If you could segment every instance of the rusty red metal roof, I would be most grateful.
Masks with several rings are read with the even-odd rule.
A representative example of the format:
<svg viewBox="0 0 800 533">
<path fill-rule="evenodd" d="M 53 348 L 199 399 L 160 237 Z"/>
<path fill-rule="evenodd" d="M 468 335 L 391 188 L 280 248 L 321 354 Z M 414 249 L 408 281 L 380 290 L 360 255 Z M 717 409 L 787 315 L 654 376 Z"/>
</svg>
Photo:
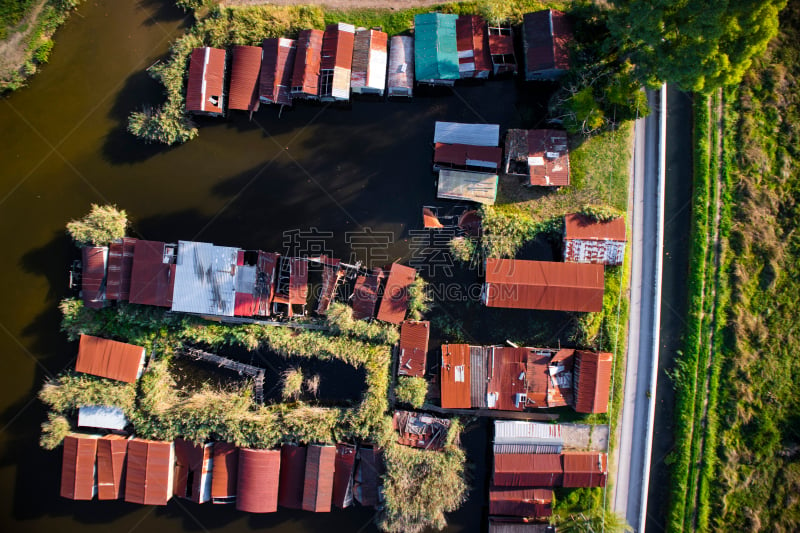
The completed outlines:
<svg viewBox="0 0 800 533">
<path fill-rule="evenodd" d="M 105 296 L 105 290 L 106 268 L 108 252 L 108 248 L 104 246 L 92 247 L 86 246 L 81 249 L 82 255 L 82 263 L 81 294 L 85 307 L 98 309 L 104 306 Z"/>
<path fill-rule="evenodd" d="M 607 456 L 605 453 L 591 452 L 564 452 L 562 455 L 564 475 L 563 482 L 563 487 L 605 487 L 607 482 Z"/>
<path fill-rule="evenodd" d="M 375 507 L 379 504 L 379 491 L 380 479 L 384 472 L 383 454 L 381 450 L 373 447 L 360 446 L 358 452 L 358 463 L 354 477 L 354 494 L 356 499 L 362 506 Z"/>
<path fill-rule="evenodd" d="M 186 111 L 216 114 L 224 114 L 224 83 L 226 56 L 226 51 L 222 49 L 205 47 L 194 49 L 190 55 L 185 107 Z"/>
<path fill-rule="evenodd" d="M 352 61 L 355 35 L 355 29 L 351 24 L 340 23 L 327 26 L 323 37 L 320 68 L 319 98 L 324 99 L 349 99 Z"/>
<path fill-rule="evenodd" d="M 106 298 L 109 300 L 128 301 L 130 294 L 131 277 L 136 239 L 127 237 L 119 241 L 112 243 L 109 247 L 108 268 L 107 272 L 106 293 Z"/>
<path fill-rule="evenodd" d="M 499 347 L 492 348 L 489 364 L 491 369 L 486 393 L 495 397 L 495 404 L 489 408 L 508 411 L 523 411 L 527 405 L 528 382 L 529 377 L 526 381 L 529 352 L 527 348 Z M 541 395 L 542 407 L 546 398 L 546 388 L 545 393 Z M 538 394 L 533 400 L 539 400 Z"/>
<path fill-rule="evenodd" d="M 304 477 L 306 458 L 306 447 L 286 444 L 281 447 L 281 465 L 279 487 L 279 497 L 278 502 L 280 506 L 295 509 L 301 509 L 303 503 L 304 481 Z"/>
<path fill-rule="evenodd" d="M 487 26 L 483 18 L 477 15 L 460 15 L 456 21 L 456 29 L 459 70 L 462 78 L 469 77 L 487 78 L 491 68 L 491 60 L 489 54 Z"/>
<path fill-rule="evenodd" d="M 421 377 L 424 375 L 426 367 L 426 360 L 430 331 L 430 323 L 426 321 L 407 321 L 402 322 L 399 345 L 399 355 L 398 374 L 403 375 Z"/>
<path fill-rule="evenodd" d="M 563 478 L 563 471 L 560 454 L 494 454 L 493 484 L 502 487 L 546 487 L 561 486 Z"/>
<path fill-rule="evenodd" d="M 297 49 L 292 78 L 292 96 L 297 97 L 307 97 L 316 98 L 318 94 L 318 87 L 322 45 L 324 32 L 316 29 L 307 29 L 300 31 L 296 44 Z"/>
<path fill-rule="evenodd" d="M 350 506 L 353 500 L 353 478 L 356 454 L 356 448 L 352 445 L 340 443 L 336 445 L 335 472 L 334 477 L 332 502 L 336 507 L 343 508 Z"/>
<path fill-rule="evenodd" d="M 536 350 L 531 350 L 528 355 L 526 366 L 526 378 L 527 396 L 528 402 L 532 403 L 534 407 L 548 407 L 547 398 L 548 400 L 549 381 L 548 368 L 549 358 L 547 355 L 538 353 Z"/>
<path fill-rule="evenodd" d="M 489 258 L 486 262 L 486 274 L 482 300 L 487 306 L 492 307 L 588 312 L 602 311 L 604 287 L 604 274 L 603 265 L 596 264 L 566 263 Z"/>
<path fill-rule="evenodd" d="M 552 507 L 553 493 L 552 489 L 540 488 L 511 489 L 499 487 L 490 487 L 489 502 L 489 514 L 494 515 L 517 516 L 531 518 L 544 518 L 552 515 Z"/>
<path fill-rule="evenodd" d="M 574 349 L 562 348 L 556 354 L 550 361 L 549 366 L 556 373 L 553 375 L 547 374 L 550 381 L 547 391 L 547 403 L 548 407 L 555 407 L 572 405 L 573 401 L 573 383 Z"/>
<path fill-rule="evenodd" d="M 178 497 L 185 498 L 198 503 L 203 503 L 210 498 L 210 494 L 206 494 L 204 490 L 207 482 L 212 473 L 211 470 L 212 444 L 200 445 L 180 438 L 175 440 L 175 466 L 173 494 Z M 191 479 L 191 486 L 188 485 Z"/>
<path fill-rule="evenodd" d="M 383 293 L 377 317 L 377 319 L 395 324 L 399 324 L 403 321 L 408 310 L 408 298 L 409 300 L 408 288 L 413 284 L 416 277 L 416 270 L 411 267 L 393 263 L 390 268 L 388 278 Z"/>
<path fill-rule="evenodd" d="M 357 277 L 352 298 L 353 318 L 359 320 L 373 318 L 378 299 L 378 288 L 381 281 L 385 275 L 382 269 L 376 268 L 371 272 Z"/>
<path fill-rule="evenodd" d="M 60 493 L 62 497 L 77 500 L 92 500 L 95 492 L 95 461 L 97 450 L 97 439 L 92 437 L 74 434 L 66 436 L 63 443 L 62 469 Z"/>
<path fill-rule="evenodd" d="M 388 52 L 388 35 L 380 30 L 372 29 L 358 29 L 355 34 L 352 58 L 351 87 L 354 92 L 371 92 L 383 94 L 386 84 Z"/>
<path fill-rule="evenodd" d="M 447 419 L 434 417 L 427 414 L 400 410 L 394 412 L 392 420 L 394 429 L 398 432 L 397 443 L 404 445 L 429 450 L 439 450 L 443 448 L 451 422 Z"/>
<path fill-rule="evenodd" d="M 175 273 L 175 253 L 174 246 L 168 246 L 165 242 L 138 240 L 135 245 L 131 280 L 130 299 L 131 303 L 164 307 L 171 307 L 174 287 Z"/>
<path fill-rule="evenodd" d="M 145 351 L 143 347 L 87 335 L 81 335 L 75 369 L 77 371 L 126 382 L 131 383 L 136 381 L 143 364 Z"/>
<path fill-rule="evenodd" d="M 423 219 L 423 228 L 429 228 L 436 229 L 443 228 L 444 226 L 435 213 L 431 209 L 427 207 L 423 207 L 422 211 Z"/>
<path fill-rule="evenodd" d="M 277 511 L 280 473 L 281 469 L 281 451 L 273 450 L 240 448 L 239 452 L 238 465 L 238 486 L 236 504 L 237 510 L 254 513 L 268 513 Z"/>
<path fill-rule="evenodd" d="M 491 54 L 504 55 L 514 55 L 513 36 L 510 34 L 506 35 L 496 34 L 490 34 L 488 39 L 489 43 L 489 49 Z"/>
<path fill-rule="evenodd" d="M 252 46 L 234 46 L 232 50 L 232 65 L 228 108 L 237 110 L 250 111 L 254 110 L 258 99 L 258 85 L 262 59 L 262 51 L 260 47 Z"/>
<path fill-rule="evenodd" d="M 238 464 L 239 450 L 234 444 L 223 442 L 215 442 L 213 448 L 212 481 L 211 494 L 213 503 L 220 503 L 235 497 L 237 493 L 238 479 Z"/>
<path fill-rule="evenodd" d="M 109 434 L 97 440 L 97 474 L 98 500 L 115 500 L 121 498 L 124 479 L 124 470 L 127 451 L 127 439 L 121 435 Z"/>
<path fill-rule="evenodd" d="M 572 38 L 572 29 L 564 13 L 554 10 L 545 10 L 526 14 L 523 18 L 523 32 L 526 62 L 526 79 L 532 79 L 538 71 L 565 70 L 569 69 L 569 51 L 568 46 Z"/>
<path fill-rule="evenodd" d="M 307 450 L 302 505 L 303 510 L 318 512 L 330 512 L 332 500 L 336 450 L 335 446 L 325 445 L 309 445 Z"/>
<path fill-rule="evenodd" d="M 527 131 L 529 171 L 530 184 L 541 186 L 565 186 L 570 184 L 570 173 L 568 139 L 565 131 L 546 129 Z"/>
<path fill-rule="evenodd" d="M 594 240 L 605 240 L 626 241 L 626 230 L 624 217 L 619 217 L 605 221 L 596 220 L 588 216 L 580 214 L 570 214 L 565 216 L 565 239 Z"/>
<path fill-rule="evenodd" d="M 611 353 L 582 351 L 576 351 L 574 363 L 574 393 L 575 410 L 580 413 L 606 413 L 608 409 L 609 390 L 611 375 L 613 367 L 613 357 Z"/>
<path fill-rule="evenodd" d="M 281 303 L 287 303 L 293 305 L 306 304 L 308 293 L 308 264 L 303 258 L 290 258 L 290 271 L 288 287 L 288 294 L 277 294 L 273 297 L 273 301 Z"/>
<path fill-rule="evenodd" d="M 297 49 L 294 40 L 283 38 L 264 39 L 262 46 L 264 57 L 261 71 L 260 84 L 260 98 L 262 102 L 283 105 L 292 105 L 292 79 Z"/>
<path fill-rule="evenodd" d="M 126 468 L 125 501 L 132 503 L 148 505 L 165 505 L 172 496 L 173 486 L 174 451 L 172 442 L 155 441 L 136 438 L 128 441 Z"/>
<path fill-rule="evenodd" d="M 435 163 L 445 163 L 461 167 L 471 166 L 472 167 L 479 167 L 496 171 L 501 166 L 503 149 L 501 147 L 479 146 L 475 146 L 459 144 L 453 144 L 435 143 L 434 160 Z"/>
<path fill-rule="evenodd" d="M 465 344 L 443 344 L 442 348 L 442 360 L 440 377 L 441 395 L 441 407 L 446 408 L 471 408 L 471 379 L 470 346 Z"/>
</svg>

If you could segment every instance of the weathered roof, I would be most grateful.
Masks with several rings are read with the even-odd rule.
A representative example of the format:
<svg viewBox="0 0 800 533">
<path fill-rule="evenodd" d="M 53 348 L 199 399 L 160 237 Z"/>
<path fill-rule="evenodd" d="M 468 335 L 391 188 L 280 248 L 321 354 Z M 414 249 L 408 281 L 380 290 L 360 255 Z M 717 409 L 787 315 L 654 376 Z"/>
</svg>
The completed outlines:
<svg viewBox="0 0 800 533">
<path fill-rule="evenodd" d="M 175 450 L 174 496 L 185 498 L 198 503 L 204 503 L 211 498 L 211 473 L 212 443 L 201 445 L 180 438 L 175 440 L 174 446 Z M 188 486 L 191 479 L 191 487 Z"/>
<path fill-rule="evenodd" d="M 335 469 L 332 502 L 336 507 L 345 508 L 351 505 L 353 500 L 353 478 L 356 454 L 356 448 L 352 445 L 339 443 L 336 446 Z"/>
<path fill-rule="evenodd" d="M 273 450 L 240 448 L 239 452 L 238 467 L 238 486 L 236 504 L 237 510 L 254 513 L 265 513 L 277 511 L 279 482 L 281 469 L 281 451 Z"/>
<path fill-rule="evenodd" d="M 459 63 L 459 70 L 462 77 L 487 77 L 491 67 L 491 60 L 489 55 L 488 44 L 487 26 L 483 18 L 477 15 L 460 15 L 456 22 L 457 44 Z"/>
<path fill-rule="evenodd" d="M 226 51 L 221 49 L 206 47 L 194 49 L 190 56 L 185 107 L 186 111 L 193 112 L 224 113 L 224 104 L 223 100 Z"/>
<path fill-rule="evenodd" d="M 238 248 L 218 246 L 208 243 L 188 241 L 179 241 L 172 306 L 172 311 L 214 315 L 233 316 L 235 304 L 235 284 L 237 256 Z"/>
<path fill-rule="evenodd" d="M 376 507 L 379 503 L 379 491 L 380 479 L 384 472 L 383 456 L 381 450 L 373 447 L 360 446 L 358 452 L 358 462 L 354 477 L 354 494 L 356 499 L 361 505 L 365 506 Z"/>
<path fill-rule="evenodd" d="M 371 272 L 358 276 L 355 283 L 352 297 L 353 319 L 366 319 L 374 317 L 378 298 L 378 289 L 380 282 L 385 275 L 382 269 L 376 268 Z"/>
<path fill-rule="evenodd" d="M 262 60 L 262 51 L 260 47 L 252 46 L 234 46 L 232 52 L 232 65 L 228 109 L 252 111 L 258 99 L 258 86 Z"/>
<path fill-rule="evenodd" d="M 97 450 L 97 438 L 90 436 L 84 436 L 76 434 L 66 436 L 63 442 L 62 473 L 60 493 L 62 497 L 77 500 L 91 500 L 95 493 L 95 461 Z"/>
<path fill-rule="evenodd" d="M 488 38 L 490 54 L 497 55 L 514 55 L 513 35 L 509 32 L 508 34 L 490 34 Z"/>
<path fill-rule="evenodd" d="M 496 171 L 500 168 L 502 161 L 503 148 L 488 146 L 478 146 L 458 144 L 452 144 L 436 143 L 434 151 L 434 163 L 447 163 L 460 166 L 482 167 L 488 169 Z"/>
<path fill-rule="evenodd" d="M 603 240 L 626 241 L 626 230 L 624 217 L 619 217 L 609 220 L 604 221 L 596 220 L 583 214 L 569 214 L 565 216 L 565 239 L 574 240 Z"/>
<path fill-rule="evenodd" d="M 128 423 L 128 421 L 123 410 L 119 407 L 95 405 L 79 406 L 78 413 L 78 427 L 86 427 L 99 428 L 113 430 L 124 430 Z"/>
<path fill-rule="evenodd" d="M 260 87 L 259 94 L 261 99 L 271 103 L 283 105 L 292 105 L 291 91 L 292 87 L 292 79 L 297 49 L 295 41 L 290 39 L 282 38 L 272 38 L 263 40 L 263 60 L 260 79 Z"/>
<path fill-rule="evenodd" d="M 415 15 L 415 25 L 414 29 L 415 67 L 417 81 L 444 80 L 456 80 L 460 78 L 458 63 L 458 55 L 456 33 L 456 25 L 457 15 L 433 13 Z"/>
<path fill-rule="evenodd" d="M 281 463 L 279 487 L 279 498 L 278 502 L 280 506 L 295 509 L 301 509 L 303 504 L 304 482 L 304 476 L 306 460 L 306 447 L 288 444 L 284 444 L 281 448 Z"/>
<path fill-rule="evenodd" d="M 562 455 L 564 475 L 563 484 L 564 487 L 605 487 L 607 482 L 607 456 L 605 453 L 591 452 L 564 452 Z"/>
<path fill-rule="evenodd" d="M 126 468 L 125 501 L 132 503 L 148 505 L 165 505 L 172 496 L 173 492 L 173 482 L 174 450 L 172 442 L 155 441 L 136 438 L 128 441 Z"/>
<path fill-rule="evenodd" d="M 430 323 L 426 321 L 407 321 L 402 322 L 401 328 L 399 346 L 399 353 L 398 374 L 410 376 L 422 377 L 425 373 L 426 361 L 430 331 Z"/>
<path fill-rule="evenodd" d="M 388 35 L 381 31 L 373 29 L 359 29 L 355 35 L 352 60 L 351 89 L 368 88 L 378 90 L 382 94 L 386 85 L 386 79 L 388 51 Z"/>
<path fill-rule="evenodd" d="M 507 161 L 515 161 L 521 164 L 522 168 L 507 168 L 507 172 L 511 174 L 528 176 L 530 185 L 539 186 L 568 186 L 570 182 L 569 149 L 567 135 L 565 131 L 549 129 L 525 130 L 512 129 L 507 132 L 505 145 Z"/>
<path fill-rule="evenodd" d="M 336 447 L 328 445 L 309 445 L 307 451 L 302 506 L 303 510 L 318 512 L 330 512 L 331 508 L 335 465 Z"/>
<path fill-rule="evenodd" d="M 233 443 L 217 442 L 213 445 L 212 482 L 211 495 L 213 500 L 222 500 L 231 498 L 236 496 L 238 483 L 238 464 L 239 450 Z"/>
<path fill-rule="evenodd" d="M 293 94 L 316 97 L 318 93 L 318 87 L 322 44 L 324 32 L 316 29 L 307 29 L 300 31 L 296 44 L 296 53 L 291 84 Z"/>
<path fill-rule="evenodd" d="M 353 55 L 353 47 L 355 35 L 355 29 L 352 25 L 344 23 L 330 24 L 326 29 L 323 37 L 320 68 L 320 84 L 319 97 L 324 98 L 349 99 L 350 92 L 351 70 Z M 326 75 L 324 71 L 328 71 L 333 74 Z"/>
<path fill-rule="evenodd" d="M 447 199 L 472 201 L 483 204 L 492 205 L 496 199 L 498 180 L 498 174 L 470 172 L 446 169 L 442 169 L 439 173 L 437 197 Z"/>
<path fill-rule="evenodd" d="M 388 92 L 389 96 L 400 93 L 404 96 L 411 96 L 413 93 L 414 77 L 414 41 L 412 37 L 406 36 L 395 36 L 391 38 L 389 53 L 388 82 Z"/>
<path fill-rule="evenodd" d="M 555 528 L 545 523 L 536 523 L 520 521 L 518 522 L 512 522 L 507 519 L 502 519 L 490 517 L 489 524 L 488 533 L 555 533 Z"/>
<path fill-rule="evenodd" d="M 544 487 L 560 486 L 563 479 L 563 471 L 560 454 L 494 454 L 493 484 L 497 486 L 510 487 L 533 487 L 537 486 Z"/>
<path fill-rule="evenodd" d="M 523 38 L 525 51 L 527 78 L 530 79 L 530 74 L 539 71 L 557 69 L 566 71 L 569 67 L 569 54 L 568 45 L 572 38 L 572 31 L 564 13 L 554 10 L 544 10 L 525 14 L 523 18 Z"/>
<path fill-rule="evenodd" d="M 473 124 L 436 121 L 434 135 L 434 143 L 455 144 L 478 146 L 488 146 L 495 147 L 499 146 L 500 132 L 500 126 L 497 124 Z"/>
<path fill-rule="evenodd" d="M 173 294 L 175 274 L 174 253 L 175 247 L 159 241 L 152 241 L 138 240 L 135 245 L 131 279 L 130 302 L 138 304 L 171 307 Z"/>
<path fill-rule="evenodd" d="M 571 405 L 573 401 L 573 366 L 575 349 L 562 348 L 551 358 L 548 364 L 547 376 L 548 380 L 547 397 L 547 405 L 550 407 L 555 407 Z"/>
<path fill-rule="evenodd" d="M 595 264 L 565 263 L 488 258 L 486 264 L 486 278 L 483 300 L 488 307 L 496 307 L 588 312 L 602 311 L 604 285 L 604 274 L 603 265 Z"/>
<path fill-rule="evenodd" d="M 135 382 L 139 376 L 144 361 L 145 349 L 139 346 L 87 335 L 81 335 L 75 369 L 78 371 L 130 383 Z"/>
<path fill-rule="evenodd" d="M 416 270 L 411 267 L 393 263 L 390 268 L 388 278 L 383 293 L 377 316 L 377 319 L 395 324 L 399 324 L 403 321 L 408 310 L 408 302 L 409 298 L 408 289 L 413 284 L 416 277 Z"/>
<path fill-rule="evenodd" d="M 497 487 L 490 487 L 489 502 L 489 514 L 494 515 L 515 516 L 533 518 L 540 518 L 552 516 L 552 507 L 553 493 L 552 489 L 538 488 L 512 489 Z"/>
<path fill-rule="evenodd" d="M 561 453 L 564 444 L 564 440 L 561 433 L 561 426 L 557 424 L 548 424 L 524 421 L 495 420 L 494 425 L 494 441 L 493 450 L 495 454 L 502 453 Z"/>
<path fill-rule="evenodd" d="M 441 407 L 446 408 L 471 408 L 470 389 L 471 382 L 470 369 L 471 365 L 470 358 L 470 346 L 465 344 L 445 344 L 441 346 L 442 352 L 441 377 L 440 381 L 441 389 Z"/>
<path fill-rule="evenodd" d="M 97 440 L 97 477 L 98 499 L 103 500 L 115 500 L 120 498 L 124 481 L 124 471 L 127 452 L 127 439 L 121 435 L 109 434 Z"/>
<path fill-rule="evenodd" d="M 528 391 L 526 377 L 527 365 L 529 350 L 525 348 L 519 348 L 498 346 L 491 348 L 491 355 L 489 359 L 491 367 L 490 374 L 486 390 L 488 407 L 494 409 L 509 411 L 522 411 L 526 408 Z"/>
<path fill-rule="evenodd" d="M 602 352 L 576 351 L 574 365 L 574 385 L 575 391 L 574 398 L 576 411 L 582 413 L 604 413 L 608 411 L 609 388 L 613 365 L 611 353 Z"/>
<path fill-rule="evenodd" d="M 82 263 L 81 294 L 85 307 L 98 309 L 102 307 L 105 299 L 105 290 L 106 268 L 108 253 L 108 248 L 104 246 L 94 247 L 85 246 L 81 249 L 82 255 Z"/>
<path fill-rule="evenodd" d="M 393 427 L 398 433 L 397 443 L 404 445 L 429 450 L 439 450 L 444 446 L 451 423 L 448 419 L 434 417 L 427 414 L 398 410 L 393 413 Z"/>
<path fill-rule="evenodd" d="M 137 239 L 125 237 L 122 240 L 111 243 L 109 249 L 106 289 L 106 296 L 108 300 L 112 300 L 127 301 L 130 296 L 131 278 L 133 265 L 134 252 Z"/>
</svg>

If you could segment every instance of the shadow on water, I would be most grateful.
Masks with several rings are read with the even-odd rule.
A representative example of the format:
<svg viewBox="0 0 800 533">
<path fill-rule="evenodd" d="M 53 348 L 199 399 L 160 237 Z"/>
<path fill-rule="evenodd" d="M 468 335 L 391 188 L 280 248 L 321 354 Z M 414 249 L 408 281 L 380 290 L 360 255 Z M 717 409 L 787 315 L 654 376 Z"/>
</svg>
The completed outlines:
<svg viewBox="0 0 800 533">
<path fill-rule="evenodd" d="M 185 19 L 181 28 L 187 27 L 192 20 L 192 12 L 188 13 L 177 6 L 175 2 L 170 0 L 140 0 L 137 4 L 140 9 L 145 9 L 151 16 L 144 22 L 145 26 L 151 26 L 162 22 L 166 23 L 173 22 Z"/>
</svg>

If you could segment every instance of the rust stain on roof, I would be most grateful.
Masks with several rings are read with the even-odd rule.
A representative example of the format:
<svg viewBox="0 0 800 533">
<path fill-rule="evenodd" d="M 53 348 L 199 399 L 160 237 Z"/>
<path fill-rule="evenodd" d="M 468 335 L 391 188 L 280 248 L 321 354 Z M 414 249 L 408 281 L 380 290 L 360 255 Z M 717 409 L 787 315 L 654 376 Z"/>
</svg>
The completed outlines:
<svg viewBox="0 0 800 533">
<path fill-rule="evenodd" d="M 613 365 L 612 354 L 604 352 L 577 351 L 575 355 L 574 368 L 575 394 L 575 411 L 582 413 L 607 413 L 611 374 Z"/>
<path fill-rule="evenodd" d="M 98 500 L 115 500 L 120 498 L 122 494 L 122 487 L 124 480 L 124 471 L 127 452 L 127 438 L 110 433 L 97 441 L 97 468 Z"/>
<path fill-rule="evenodd" d="M 421 377 L 425 374 L 426 360 L 430 331 L 430 323 L 426 321 L 403 321 L 401 328 L 399 347 L 399 358 L 398 373 L 402 375 Z"/>
<path fill-rule="evenodd" d="M 97 439 L 87 436 L 69 435 L 64 439 L 63 447 L 61 486 L 60 493 L 62 497 L 77 500 L 91 500 L 94 496 L 95 482 L 94 471 L 97 448 Z"/>
<path fill-rule="evenodd" d="M 563 469 L 560 454 L 495 454 L 494 459 L 493 482 L 495 486 L 510 487 L 546 487 L 561 486 L 563 478 Z"/>
<path fill-rule="evenodd" d="M 277 511 L 278 503 L 278 491 L 281 468 L 281 452 L 277 450 L 271 450 L 240 448 L 239 453 L 238 488 L 237 493 L 236 508 L 241 511 L 256 513 L 267 513 Z"/>
<path fill-rule="evenodd" d="M 81 290 L 82 298 L 86 307 L 97 309 L 102 308 L 104 304 L 104 282 L 106 278 L 106 268 L 108 249 L 107 247 L 90 247 L 86 246 L 81 249 L 82 255 L 82 267 Z"/>
<path fill-rule="evenodd" d="M 295 509 L 301 509 L 303 503 L 304 477 L 306 458 L 306 447 L 287 444 L 284 444 L 281 449 L 281 464 L 279 486 L 279 498 L 278 502 L 280 506 Z"/>
<path fill-rule="evenodd" d="M 130 295 L 131 277 L 133 264 L 134 252 L 137 239 L 125 237 L 120 241 L 112 243 L 109 247 L 109 251 L 106 296 L 108 300 L 128 301 Z"/>
<path fill-rule="evenodd" d="M 491 487 L 489 497 L 489 511 L 491 515 L 500 515 L 533 518 L 544 518 L 552 515 L 552 507 L 553 493 L 552 489 L 538 488 L 512 489 L 496 487 Z"/>
<path fill-rule="evenodd" d="M 414 282 L 416 275 L 416 269 L 393 262 L 390 268 L 388 277 L 379 308 L 377 319 L 395 324 L 399 324 L 403 321 L 408 310 L 409 288 Z"/>
<path fill-rule="evenodd" d="M 302 505 L 302 510 L 317 512 L 330 512 L 332 500 L 336 450 L 335 446 L 310 445 L 307 450 Z"/>
<path fill-rule="evenodd" d="M 604 453 L 590 452 L 564 452 L 562 455 L 564 474 L 563 487 L 605 487 L 607 482 L 607 455 Z"/>
<path fill-rule="evenodd" d="M 283 105 L 292 105 L 292 79 L 297 49 L 295 41 L 290 39 L 280 38 L 264 39 L 262 46 L 264 57 L 261 73 L 260 84 L 260 98 L 267 103 L 271 103 Z"/>
<path fill-rule="evenodd" d="M 127 459 L 126 466 L 125 501 L 132 503 L 148 505 L 165 505 L 172 496 L 173 482 L 174 455 L 172 442 L 155 441 L 136 438 L 128 441 Z"/>
<path fill-rule="evenodd" d="M 130 383 L 135 382 L 143 361 L 144 348 L 142 347 L 120 342 L 87 335 L 81 335 L 78 355 L 75 368 L 77 372 L 82 372 Z"/>
<path fill-rule="evenodd" d="M 624 217 L 619 217 L 605 221 L 596 220 L 588 216 L 580 214 L 570 214 L 565 216 L 565 239 L 588 240 L 603 240 L 626 241 L 626 229 Z"/>
<path fill-rule="evenodd" d="M 318 87 L 322 45 L 324 32 L 316 29 L 308 29 L 300 31 L 296 45 L 297 49 L 292 78 L 292 95 L 316 98 L 318 93 Z"/>
<path fill-rule="evenodd" d="M 138 240 L 135 246 L 131 281 L 130 302 L 145 305 L 151 305 L 163 307 L 171 307 L 173 295 L 175 276 L 175 246 L 168 246 L 165 242 Z"/>
<path fill-rule="evenodd" d="M 215 442 L 213 448 L 212 479 L 212 486 L 211 490 L 212 500 L 225 500 L 236 496 L 238 483 L 238 449 L 233 443 Z"/>
<path fill-rule="evenodd" d="M 249 111 L 253 110 L 258 98 L 257 92 L 262 58 L 262 51 L 260 47 L 250 46 L 234 46 L 232 52 L 232 66 L 228 108 L 238 110 Z"/>
<path fill-rule="evenodd" d="M 470 346 L 465 344 L 444 344 L 442 348 L 441 381 L 441 407 L 446 408 L 471 408 L 471 397 Z"/>
<path fill-rule="evenodd" d="M 224 81 L 226 57 L 226 51 L 221 49 L 206 47 L 194 49 L 190 55 L 185 107 L 186 111 L 193 112 L 215 113 L 222 114 L 224 110 L 223 96 L 224 92 Z"/>
</svg>

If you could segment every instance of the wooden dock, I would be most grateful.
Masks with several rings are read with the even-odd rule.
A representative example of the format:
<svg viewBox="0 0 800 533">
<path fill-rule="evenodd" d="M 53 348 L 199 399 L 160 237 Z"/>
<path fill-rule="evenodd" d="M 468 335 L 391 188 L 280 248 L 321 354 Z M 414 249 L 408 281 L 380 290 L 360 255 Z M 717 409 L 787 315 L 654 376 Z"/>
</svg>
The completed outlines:
<svg viewBox="0 0 800 533">
<path fill-rule="evenodd" d="M 254 395 L 255 401 L 259 404 L 264 404 L 264 393 L 263 389 L 265 378 L 265 370 L 261 368 L 197 349 L 193 348 L 185 348 L 180 353 L 185 356 L 190 358 L 215 364 L 219 367 L 234 371 L 242 375 L 250 376 L 254 378 Z"/>
</svg>

